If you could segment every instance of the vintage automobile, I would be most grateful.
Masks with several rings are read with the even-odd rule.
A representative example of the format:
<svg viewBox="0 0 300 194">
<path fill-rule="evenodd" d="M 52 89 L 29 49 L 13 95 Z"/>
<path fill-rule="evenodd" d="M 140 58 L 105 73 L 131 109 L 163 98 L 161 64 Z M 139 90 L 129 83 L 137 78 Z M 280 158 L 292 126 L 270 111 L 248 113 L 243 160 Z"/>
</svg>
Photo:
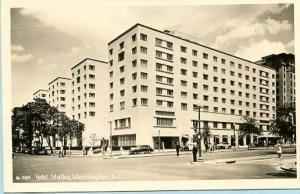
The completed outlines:
<svg viewBox="0 0 300 194">
<path fill-rule="evenodd" d="M 222 144 L 217 144 L 216 147 L 216 149 L 230 149 L 231 147 L 231 145 L 227 143 L 220 143 Z"/>
<path fill-rule="evenodd" d="M 131 147 L 129 150 L 129 154 L 135 154 L 146 153 L 150 153 L 154 151 L 151 147 L 152 146 L 146 145 L 137 145 L 139 146 Z"/>
</svg>

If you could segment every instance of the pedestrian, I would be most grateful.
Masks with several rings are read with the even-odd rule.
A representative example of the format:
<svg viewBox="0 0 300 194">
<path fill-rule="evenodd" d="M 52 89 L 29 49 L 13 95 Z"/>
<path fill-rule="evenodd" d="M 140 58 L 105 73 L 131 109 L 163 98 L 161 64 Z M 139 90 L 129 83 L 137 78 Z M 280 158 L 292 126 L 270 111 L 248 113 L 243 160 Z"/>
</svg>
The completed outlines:
<svg viewBox="0 0 300 194">
<path fill-rule="evenodd" d="M 193 152 L 192 150 L 193 156 L 193 161 L 196 162 L 197 160 L 197 153 L 198 151 L 196 146 L 194 144 L 193 147 Z"/>
<path fill-rule="evenodd" d="M 88 151 L 88 155 L 90 158 L 93 153 L 93 149 L 92 146 L 91 146 Z"/>
<path fill-rule="evenodd" d="M 177 157 L 179 157 L 180 146 L 179 143 L 177 143 L 176 148 Z"/>
<path fill-rule="evenodd" d="M 282 152 L 282 147 L 280 143 L 278 145 L 278 151 L 277 152 L 279 160 L 281 160 Z"/>
<path fill-rule="evenodd" d="M 82 155 L 85 156 L 86 156 L 86 149 L 84 145 L 82 148 Z"/>
<path fill-rule="evenodd" d="M 63 146 L 60 146 L 60 150 L 59 155 L 61 157 L 63 157 Z"/>
<path fill-rule="evenodd" d="M 120 153 L 122 157 L 124 150 L 122 146 L 120 148 Z"/>
<path fill-rule="evenodd" d="M 208 143 L 207 142 L 206 144 L 205 142 L 205 149 L 207 153 L 209 148 Z"/>
<path fill-rule="evenodd" d="M 165 146 L 163 141 L 162 144 L 162 150 L 165 151 Z"/>
</svg>

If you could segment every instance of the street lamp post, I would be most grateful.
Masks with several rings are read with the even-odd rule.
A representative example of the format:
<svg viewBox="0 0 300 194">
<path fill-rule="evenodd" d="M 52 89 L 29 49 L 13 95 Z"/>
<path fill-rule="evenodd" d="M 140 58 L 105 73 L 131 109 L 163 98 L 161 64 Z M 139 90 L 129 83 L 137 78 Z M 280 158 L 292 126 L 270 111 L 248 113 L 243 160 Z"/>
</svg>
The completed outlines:
<svg viewBox="0 0 300 194">
<path fill-rule="evenodd" d="M 201 155 L 201 142 L 202 138 L 201 134 L 201 130 L 200 115 L 200 111 L 202 107 L 201 106 L 197 106 L 198 112 L 198 124 L 199 128 L 198 135 L 199 139 L 198 137 L 199 141 L 198 143 L 199 145 L 199 158 L 200 160 L 202 156 Z"/>
<path fill-rule="evenodd" d="M 236 136 L 235 123 L 233 123 L 234 135 L 234 151 L 236 148 Z"/>
<path fill-rule="evenodd" d="M 110 122 L 110 155 L 112 155 L 112 121 L 108 121 Z"/>
<path fill-rule="evenodd" d="M 160 143 L 161 145 L 160 138 L 160 130 L 158 130 L 158 143 L 159 145 L 158 146 L 159 148 L 158 149 L 160 153 Z"/>
</svg>

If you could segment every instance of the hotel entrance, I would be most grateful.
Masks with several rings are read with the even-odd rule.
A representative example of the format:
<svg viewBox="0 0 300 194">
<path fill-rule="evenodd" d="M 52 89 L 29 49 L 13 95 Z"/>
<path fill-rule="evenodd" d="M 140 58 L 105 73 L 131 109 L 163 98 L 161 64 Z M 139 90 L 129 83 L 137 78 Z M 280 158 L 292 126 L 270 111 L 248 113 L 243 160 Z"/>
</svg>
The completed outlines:
<svg viewBox="0 0 300 194">
<path fill-rule="evenodd" d="M 162 136 L 164 137 L 159 137 L 155 136 L 157 137 L 153 137 L 153 141 L 154 149 L 159 149 L 159 138 L 160 140 L 160 149 L 175 149 L 177 143 L 179 143 L 179 137 L 168 137 Z"/>
</svg>

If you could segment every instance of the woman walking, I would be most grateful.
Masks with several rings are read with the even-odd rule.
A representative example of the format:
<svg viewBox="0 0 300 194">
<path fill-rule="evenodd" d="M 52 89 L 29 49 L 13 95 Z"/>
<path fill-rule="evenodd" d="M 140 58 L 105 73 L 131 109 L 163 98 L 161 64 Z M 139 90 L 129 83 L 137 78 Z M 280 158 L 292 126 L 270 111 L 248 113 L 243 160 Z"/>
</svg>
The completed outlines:
<svg viewBox="0 0 300 194">
<path fill-rule="evenodd" d="M 282 147 L 280 143 L 278 145 L 278 151 L 277 152 L 279 160 L 281 160 L 282 152 Z"/>
</svg>

